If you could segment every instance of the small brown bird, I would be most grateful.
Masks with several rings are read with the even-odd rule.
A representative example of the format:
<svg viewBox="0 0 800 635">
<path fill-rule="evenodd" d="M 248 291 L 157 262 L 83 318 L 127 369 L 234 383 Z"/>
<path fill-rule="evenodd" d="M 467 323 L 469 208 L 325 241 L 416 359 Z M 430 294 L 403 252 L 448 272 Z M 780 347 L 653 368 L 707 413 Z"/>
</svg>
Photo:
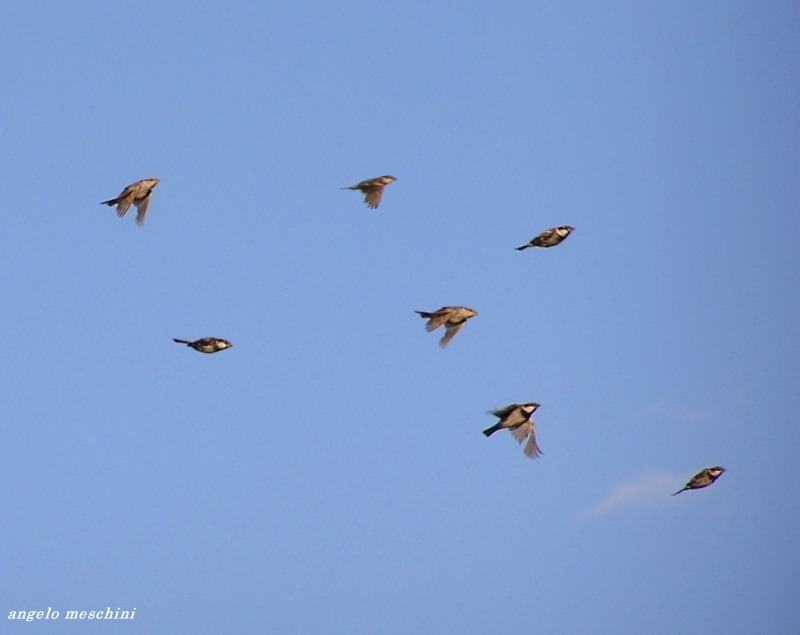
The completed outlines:
<svg viewBox="0 0 800 635">
<path fill-rule="evenodd" d="M 570 226 L 562 226 L 546 230 L 534 238 L 528 243 L 515 249 L 522 250 L 532 247 L 539 247 L 548 248 L 557 245 L 569 236 L 569 234 L 575 229 Z"/>
<path fill-rule="evenodd" d="M 144 222 L 144 218 L 148 208 L 154 187 L 159 183 L 159 179 L 155 178 L 151 178 L 138 181 L 128 186 L 122 191 L 118 197 L 100 203 L 110 206 L 117 205 L 117 215 L 122 218 L 133 204 L 137 210 L 136 224 L 142 226 Z"/>
<path fill-rule="evenodd" d="M 719 466 L 703 469 L 690 479 L 690 481 L 680 490 L 672 495 L 672 497 L 684 491 L 689 490 L 704 488 L 714 483 L 725 470 L 723 467 Z"/>
<path fill-rule="evenodd" d="M 190 341 L 174 338 L 173 339 L 174 342 L 184 344 L 200 352 L 209 354 L 218 352 L 226 349 L 232 347 L 232 344 L 227 340 L 211 337 L 207 337 L 194 341 Z"/>
<path fill-rule="evenodd" d="M 397 180 L 394 176 L 387 175 L 363 181 L 353 186 L 345 187 L 340 189 L 359 190 L 364 194 L 364 201 L 371 210 L 377 208 L 381 200 L 383 192 L 385 186 Z"/>
<path fill-rule="evenodd" d="M 446 306 L 434 312 L 415 311 L 423 318 L 429 320 L 425 327 L 427 332 L 431 332 L 441 326 L 445 325 L 445 334 L 439 342 L 440 347 L 444 348 L 465 324 L 468 319 L 477 315 L 477 312 L 470 308 L 457 306 Z"/>
<path fill-rule="evenodd" d="M 521 444 L 527 439 L 529 439 L 523 450 L 524 454 L 530 458 L 536 458 L 542 454 L 537 444 L 534 429 L 535 423 L 532 418 L 532 414 L 540 407 L 537 403 L 532 402 L 524 404 L 511 404 L 503 408 L 489 412 L 500 419 L 495 425 L 483 431 L 486 436 L 490 436 L 495 432 L 502 429 L 508 429 L 515 440 Z"/>
</svg>

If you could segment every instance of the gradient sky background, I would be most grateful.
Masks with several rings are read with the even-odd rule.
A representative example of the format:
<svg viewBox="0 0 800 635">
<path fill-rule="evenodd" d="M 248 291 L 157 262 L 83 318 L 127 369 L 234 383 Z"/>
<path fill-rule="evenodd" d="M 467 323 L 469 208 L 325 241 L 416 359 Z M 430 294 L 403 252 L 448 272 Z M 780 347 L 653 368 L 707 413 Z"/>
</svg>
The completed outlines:
<svg viewBox="0 0 800 635">
<path fill-rule="evenodd" d="M 800 633 L 800 330 L 800 170 L 800 4 L 727 2 L 535 2 L 6 3 L 0 14 L 0 167 L 4 212 L 0 240 L 2 452 L 0 456 L 0 631 L 38 633 L 525 634 Z M 507 433 L 484 439 L 490 408 L 531 400 L 543 404 L 536 417 L 542 459 L 529 461 Z M 5 620 L 11 610 L 47 610 L 137 609 L 134 623 L 28 623 Z M 134 180 L 159 177 L 144 229 L 100 204 Z M 468 305 L 479 312 L 444 351 L 414 311 Z M 378 210 L 367 210 L 360 194 L 338 188 L 385 173 L 396 175 Z M 514 251 L 538 232 L 565 223 L 577 231 L 556 249 Z M 720 463 L 728 470 L 712 488 L 671 497 L 697 470 Z M 212 357 L 170 341 L 209 335 L 230 339 L 235 347 Z"/>
</svg>

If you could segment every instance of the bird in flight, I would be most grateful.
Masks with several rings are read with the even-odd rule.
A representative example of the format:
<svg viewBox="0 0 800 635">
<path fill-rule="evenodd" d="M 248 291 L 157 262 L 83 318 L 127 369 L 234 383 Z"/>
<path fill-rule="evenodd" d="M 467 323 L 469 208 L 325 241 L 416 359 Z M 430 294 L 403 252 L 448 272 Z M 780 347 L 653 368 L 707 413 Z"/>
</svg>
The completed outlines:
<svg viewBox="0 0 800 635">
<path fill-rule="evenodd" d="M 725 470 L 723 467 L 719 466 L 709 468 L 705 468 L 692 477 L 686 485 L 680 490 L 671 495 L 674 496 L 684 491 L 689 490 L 705 488 L 714 483 L 721 475 Z"/>
<path fill-rule="evenodd" d="M 536 458 L 542 454 L 537 444 L 535 435 L 534 422 L 531 415 L 541 406 L 534 402 L 523 404 L 511 404 L 503 408 L 489 412 L 500 420 L 482 433 L 488 437 L 498 430 L 507 429 L 518 443 L 523 443 L 527 438 L 527 443 L 523 450 L 524 454 L 530 458 Z"/>
<path fill-rule="evenodd" d="M 557 245 L 569 236 L 569 234 L 575 229 L 570 226 L 562 226 L 548 229 L 543 232 L 524 245 L 516 248 L 521 251 L 530 247 L 539 247 L 548 248 Z"/>
<path fill-rule="evenodd" d="M 142 226 L 144 222 L 144 218 L 150 202 L 152 191 L 159 182 L 158 178 L 151 178 L 138 181 L 128 186 L 122 191 L 118 197 L 100 203 L 110 206 L 117 205 L 117 213 L 119 217 L 123 217 L 133 203 L 137 210 L 136 224 Z"/>
<path fill-rule="evenodd" d="M 415 311 L 423 318 L 429 320 L 425 327 L 427 332 L 431 332 L 441 326 L 445 325 L 445 334 L 439 342 L 440 347 L 444 348 L 465 324 L 468 319 L 477 315 L 477 312 L 470 308 L 458 306 L 445 306 L 434 312 Z"/>
<path fill-rule="evenodd" d="M 394 176 L 387 175 L 363 181 L 355 185 L 342 188 L 340 189 L 359 190 L 364 194 L 364 201 L 370 209 L 376 209 L 380 203 L 383 192 L 385 186 L 397 180 Z"/>
<path fill-rule="evenodd" d="M 200 352 L 209 354 L 218 352 L 233 346 L 228 340 L 211 337 L 206 337 L 195 341 L 190 341 L 181 339 L 173 338 L 173 342 L 184 344 Z"/>
</svg>

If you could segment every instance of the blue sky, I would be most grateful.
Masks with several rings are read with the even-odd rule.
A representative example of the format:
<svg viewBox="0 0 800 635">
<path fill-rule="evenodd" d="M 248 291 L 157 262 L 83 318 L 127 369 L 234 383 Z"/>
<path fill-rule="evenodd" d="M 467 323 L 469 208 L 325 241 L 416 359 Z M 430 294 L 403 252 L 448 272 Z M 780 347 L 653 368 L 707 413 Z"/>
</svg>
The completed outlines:
<svg viewBox="0 0 800 635">
<path fill-rule="evenodd" d="M 800 627 L 799 353 L 800 8 L 794 3 L 497 3 L 94 3 L 9 4 L 0 11 L 0 170 L 5 214 L 0 240 L 2 450 L 0 456 L 0 632 L 273 633 L 565 633 L 796 633 Z M 492 407 L 534 400 L 541 459 L 529 461 L 508 435 L 482 436 Z M 137 608 L 133 623 L 11 622 L 4 617 L 16 610 L 96 610 Z M 159 177 L 144 229 L 100 204 L 134 180 Z M 444 351 L 414 312 L 453 304 L 479 312 Z M 397 177 L 376 211 L 340 187 L 386 173 Z M 513 250 L 542 230 L 563 223 L 577 230 L 552 250 Z M 712 488 L 671 497 L 699 468 L 720 464 L 728 470 Z M 170 341 L 211 335 L 232 340 L 233 349 L 207 357 Z"/>
</svg>

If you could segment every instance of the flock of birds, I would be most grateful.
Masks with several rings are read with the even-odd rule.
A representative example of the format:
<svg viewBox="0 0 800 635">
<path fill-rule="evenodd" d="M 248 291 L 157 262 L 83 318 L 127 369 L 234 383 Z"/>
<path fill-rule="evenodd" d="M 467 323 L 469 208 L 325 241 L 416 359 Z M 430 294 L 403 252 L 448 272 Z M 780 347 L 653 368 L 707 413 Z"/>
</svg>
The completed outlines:
<svg viewBox="0 0 800 635">
<path fill-rule="evenodd" d="M 482 432 L 488 437 L 500 430 L 506 429 L 519 444 L 525 443 L 523 451 L 527 457 L 536 458 L 542 454 L 536 440 L 533 414 L 540 406 L 537 402 L 521 404 L 511 404 L 491 412 L 499 421 Z M 132 205 L 137 209 L 136 223 L 142 227 L 152 196 L 153 189 L 161 182 L 156 178 L 147 178 L 128 185 L 117 197 L 100 203 L 116 208 L 118 216 L 123 217 Z M 423 319 L 428 320 L 424 329 L 429 333 L 444 325 L 445 333 L 438 344 L 444 349 L 469 319 L 478 315 L 474 309 L 461 306 L 446 306 L 432 312 L 416 311 Z M 379 206 L 385 186 L 397 180 L 394 176 L 385 175 L 363 181 L 341 189 L 358 190 L 364 195 L 364 203 L 372 210 Z M 548 229 L 516 249 L 521 251 L 532 247 L 549 248 L 557 245 L 567 238 L 574 229 L 570 226 L 560 226 Z M 211 354 L 230 348 L 232 344 L 223 338 L 205 337 L 194 341 L 175 338 L 174 342 L 184 344 L 199 352 Z M 672 496 L 688 490 L 705 488 L 714 483 L 725 470 L 721 465 L 703 469 L 692 477 L 683 488 Z"/>
</svg>

